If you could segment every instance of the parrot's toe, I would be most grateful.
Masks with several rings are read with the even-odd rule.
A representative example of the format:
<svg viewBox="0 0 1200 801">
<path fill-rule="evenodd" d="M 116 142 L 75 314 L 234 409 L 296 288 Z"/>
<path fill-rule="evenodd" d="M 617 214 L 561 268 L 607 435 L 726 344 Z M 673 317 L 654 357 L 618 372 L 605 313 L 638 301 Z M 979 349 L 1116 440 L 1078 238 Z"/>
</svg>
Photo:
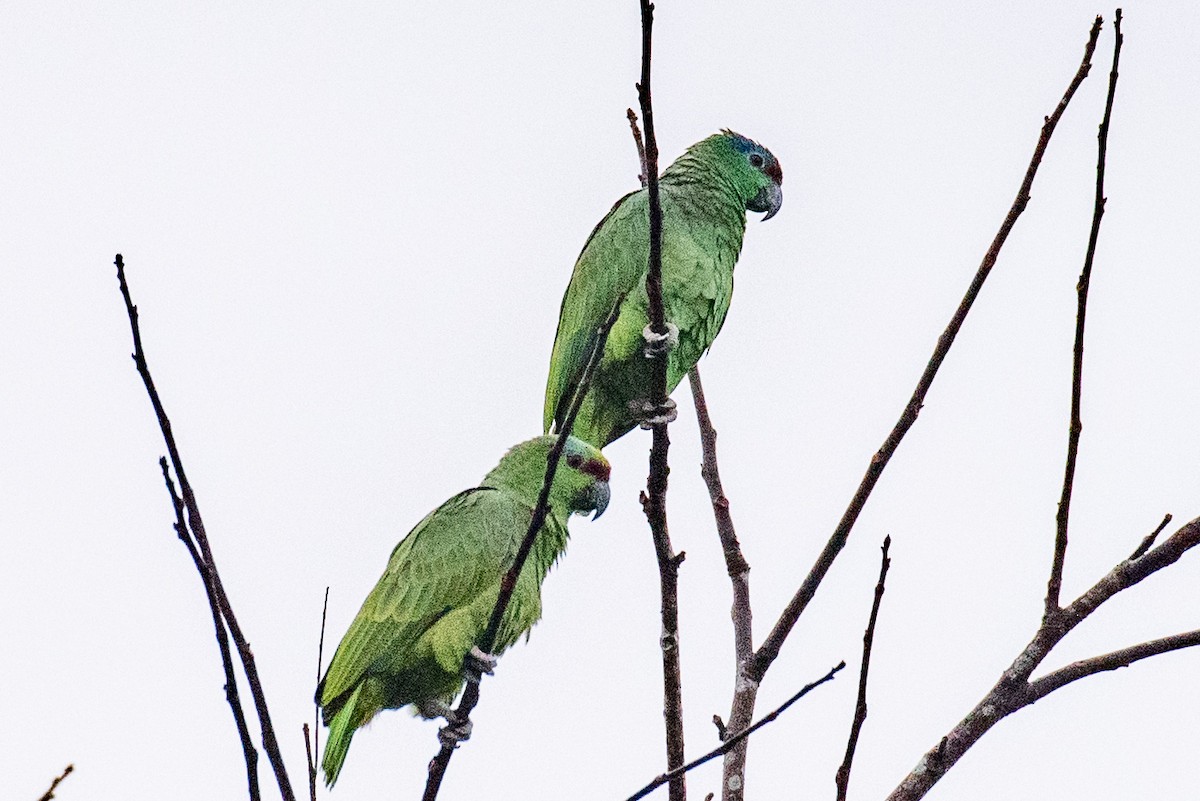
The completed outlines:
<svg viewBox="0 0 1200 801">
<path fill-rule="evenodd" d="M 644 351 L 645 358 L 657 358 L 665 354 L 678 345 L 679 339 L 679 328 L 671 322 L 665 322 L 666 333 L 660 334 L 653 331 L 649 324 L 644 328 L 642 334 L 645 342 Z"/>
<path fill-rule="evenodd" d="M 657 425 L 670 423 L 677 419 L 677 410 L 676 403 L 668 397 L 658 405 L 646 400 L 638 401 L 631 405 L 635 416 L 641 428 L 648 430 Z"/>
<path fill-rule="evenodd" d="M 464 674 L 467 681 L 477 683 L 482 674 L 493 675 L 499 659 L 493 655 L 484 652 L 474 645 L 464 658 Z"/>
<path fill-rule="evenodd" d="M 439 729 L 438 736 L 440 743 L 444 746 L 455 748 L 461 743 L 469 739 L 472 733 L 473 723 L 468 719 L 460 722 L 448 722 L 447 725 Z"/>
<path fill-rule="evenodd" d="M 442 699 L 435 698 L 422 701 L 418 706 L 418 712 L 422 718 L 428 719 L 443 718 L 449 720 L 452 710 L 451 704 Z"/>
</svg>

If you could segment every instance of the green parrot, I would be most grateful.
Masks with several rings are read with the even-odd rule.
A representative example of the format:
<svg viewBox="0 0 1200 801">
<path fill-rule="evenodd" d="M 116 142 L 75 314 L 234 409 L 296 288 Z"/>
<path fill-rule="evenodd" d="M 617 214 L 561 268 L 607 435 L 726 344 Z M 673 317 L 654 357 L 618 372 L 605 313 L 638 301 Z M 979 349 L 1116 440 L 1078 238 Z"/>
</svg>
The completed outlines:
<svg viewBox="0 0 1200 801">
<path fill-rule="evenodd" d="M 562 302 L 545 395 L 543 430 L 560 430 L 597 331 L 618 298 L 625 294 L 617 321 L 608 337 L 601 362 L 572 429 L 573 435 L 602 448 L 642 422 L 663 422 L 675 418 L 673 401 L 661 408 L 646 401 L 653 361 L 646 354 L 668 348 L 667 391 L 669 395 L 718 335 L 731 302 L 734 267 L 742 245 L 747 211 L 766 212 L 765 221 L 777 213 L 782 203 L 782 168 L 770 150 L 745 137 L 726 129 L 693 145 L 664 172 L 659 182 L 662 214 L 662 279 L 664 310 L 669 330 L 668 341 L 650 332 L 646 288 L 649 245 L 648 191 L 644 188 L 624 196 L 594 229 L 579 256 Z"/>
<path fill-rule="evenodd" d="M 489 673 L 496 657 L 481 652 L 476 644 L 488 625 L 504 575 L 512 563 L 526 533 L 543 483 L 548 454 L 557 437 L 543 436 L 515 445 L 478 486 L 455 495 L 427 516 L 394 548 L 385 572 L 367 598 L 341 642 L 315 694 L 329 732 L 322 764 L 328 786 L 338 779 L 354 732 L 381 711 L 411 705 L 424 717 L 444 716 L 464 683 L 464 660 L 470 659 Z M 541 585 L 549 570 L 567 547 L 569 515 L 594 511 L 597 518 L 608 506 L 610 466 L 602 454 L 590 445 L 571 436 L 566 443 L 550 493 L 548 514 L 520 575 L 492 651 L 498 656 L 529 631 L 541 615 Z"/>
</svg>

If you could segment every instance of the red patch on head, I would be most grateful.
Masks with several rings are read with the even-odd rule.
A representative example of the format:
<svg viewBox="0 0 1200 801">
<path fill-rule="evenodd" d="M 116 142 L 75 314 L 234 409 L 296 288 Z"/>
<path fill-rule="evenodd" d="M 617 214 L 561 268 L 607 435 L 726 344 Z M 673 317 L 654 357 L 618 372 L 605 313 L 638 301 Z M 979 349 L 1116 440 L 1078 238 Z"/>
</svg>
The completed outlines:
<svg viewBox="0 0 1200 801">
<path fill-rule="evenodd" d="M 782 184 L 783 177 L 781 165 L 778 160 L 771 158 L 764 168 L 764 172 L 778 185 Z"/>
<path fill-rule="evenodd" d="M 609 465 L 603 461 L 595 459 L 589 459 L 584 462 L 578 470 L 583 473 L 593 476 L 599 480 L 607 482 L 609 479 L 611 470 Z"/>
</svg>

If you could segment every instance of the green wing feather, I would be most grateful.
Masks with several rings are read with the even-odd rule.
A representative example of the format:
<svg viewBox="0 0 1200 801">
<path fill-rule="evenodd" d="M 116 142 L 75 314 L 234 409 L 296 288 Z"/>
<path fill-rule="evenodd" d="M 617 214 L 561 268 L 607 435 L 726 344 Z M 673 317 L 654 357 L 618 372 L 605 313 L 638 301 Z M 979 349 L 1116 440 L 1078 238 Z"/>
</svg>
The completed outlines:
<svg viewBox="0 0 1200 801">
<path fill-rule="evenodd" d="M 420 522 L 394 550 L 385 573 L 369 595 L 338 648 L 317 694 L 330 732 L 323 763 L 328 783 L 335 781 L 354 731 L 381 710 L 453 697 L 461 684 L 462 659 L 485 627 L 498 592 L 500 578 L 516 552 L 530 516 L 530 509 L 506 493 L 490 488 L 476 488 L 456 495 Z"/>
<path fill-rule="evenodd" d="M 618 320 L 610 333 L 599 369 L 571 433 L 601 448 L 626 433 L 636 424 L 628 403 L 644 396 L 652 365 L 642 356 L 643 330 L 648 322 L 648 302 L 645 289 L 649 238 L 646 194 L 644 190 L 625 196 L 594 231 L 579 258 L 563 300 L 547 385 L 543 425 L 548 432 L 554 423 L 560 427 L 591 346 L 593 334 L 609 314 L 617 297 L 626 292 Z M 670 352 L 668 364 L 668 393 L 673 390 L 715 339 L 729 309 L 733 286 L 733 271 L 741 246 L 745 223 L 744 207 L 735 200 L 697 192 L 693 184 L 673 185 L 665 181 L 662 186 L 663 234 L 663 288 L 666 317 L 680 330 L 680 344 Z"/>
<path fill-rule="evenodd" d="M 593 343 L 596 331 L 608 317 L 617 298 L 624 294 L 629 295 L 644 278 L 648 253 L 647 197 L 644 190 L 630 193 L 621 198 L 593 230 L 578 258 L 562 302 L 547 384 L 544 408 L 543 430 L 549 432 L 553 423 L 561 425 Z M 624 311 L 609 335 L 604 356 L 605 361 L 623 358 L 633 342 L 629 329 L 634 322 Z M 582 409 L 572 433 L 583 440 L 597 444 L 597 432 L 593 430 L 593 415 Z M 641 330 L 639 326 L 635 334 L 640 341 Z"/>
</svg>

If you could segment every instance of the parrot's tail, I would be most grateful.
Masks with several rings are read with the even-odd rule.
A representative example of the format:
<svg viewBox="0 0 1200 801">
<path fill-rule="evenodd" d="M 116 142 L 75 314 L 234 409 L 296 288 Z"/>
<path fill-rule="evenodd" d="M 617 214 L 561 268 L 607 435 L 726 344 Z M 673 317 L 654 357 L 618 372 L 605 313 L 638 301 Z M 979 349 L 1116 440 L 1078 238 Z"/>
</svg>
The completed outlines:
<svg viewBox="0 0 1200 801">
<path fill-rule="evenodd" d="M 328 737 L 324 751 L 322 765 L 327 786 L 332 787 L 335 783 L 344 763 L 353 736 L 358 727 L 365 723 L 362 712 L 358 708 L 358 703 L 366 682 L 362 682 L 353 692 L 329 723 Z"/>
</svg>

